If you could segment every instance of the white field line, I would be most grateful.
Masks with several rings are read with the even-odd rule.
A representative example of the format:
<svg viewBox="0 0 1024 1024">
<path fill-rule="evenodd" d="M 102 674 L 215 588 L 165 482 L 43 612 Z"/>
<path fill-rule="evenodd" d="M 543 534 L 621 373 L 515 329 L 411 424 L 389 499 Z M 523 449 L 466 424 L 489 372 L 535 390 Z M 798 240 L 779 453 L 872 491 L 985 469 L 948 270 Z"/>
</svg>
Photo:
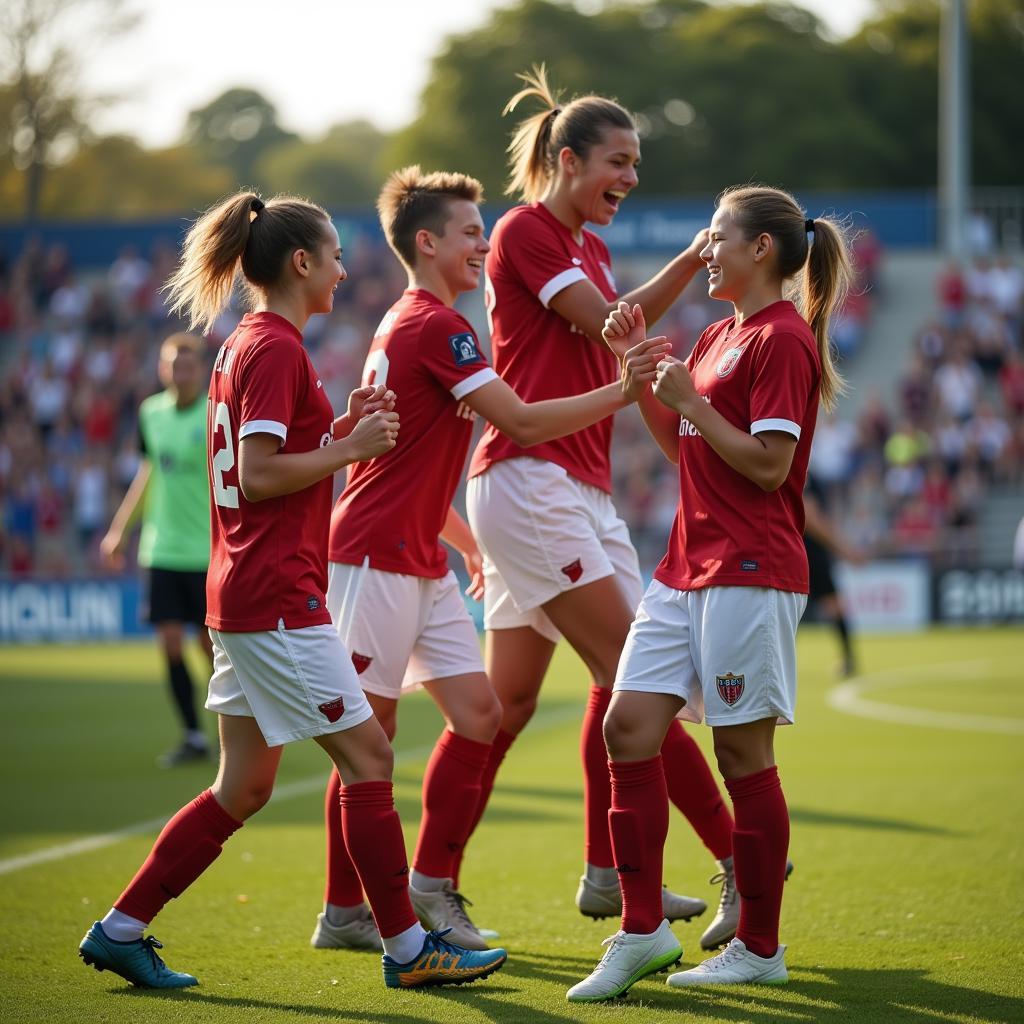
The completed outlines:
<svg viewBox="0 0 1024 1024">
<path fill-rule="evenodd" d="M 899 685 L 918 685 L 934 683 L 967 682 L 988 670 L 993 662 L 984 660 L 936 665 L 922 665 L 881 671 L 861 676 L 836 687 L 828 693 L 828 704 L 835 709 L 856 716 L 899 724 L 974 732 L 986 732 L 1010 735 L 1024 735 L 1024 717 L 999 717 L 894 705 L 867 699 L 862 695 L 868 691 Z M 965 706 L 969 705 L 970 689 L 965 686 L 963 692 Z"/>
<path fill-rule="evenodd" d="M 110 832 L 88 836 L 62 844 L 42 848 L 22 855 L 0 860 L 0 876 L 45 863 L 99 850 L 135 835 L 159 830 L 170 819 L 168 815 L 132 824 Z M 321 773 L 275 787 L 271 800 L 278 803 L 323 790 L 328 776 L 327 766 Z M 582 718 L 582 708 L 571 706 L 554 711 L 537 715 L 529 727 L 525 738 L 556 728 L 566 722 Z M 433 744 L 395 753 L 395 766 L 426 759 L 433 748 Z"/>
</svg>

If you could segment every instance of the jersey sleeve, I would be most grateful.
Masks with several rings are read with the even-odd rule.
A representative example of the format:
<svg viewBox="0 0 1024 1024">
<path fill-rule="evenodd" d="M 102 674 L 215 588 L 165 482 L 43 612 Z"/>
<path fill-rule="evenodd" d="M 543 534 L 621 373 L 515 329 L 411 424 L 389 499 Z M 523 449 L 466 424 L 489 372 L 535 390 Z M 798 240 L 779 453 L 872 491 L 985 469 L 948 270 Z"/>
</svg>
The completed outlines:
<svg viewBox="0 0 1024 1024">
<path fill-rule="evenodd" d="M 430 316 L 424 326 L 420 340 L 420 358 L 427 372 L 433 377 L 458 400 L 497 377 L 482 351 L 470 324 L 453 312 L 448 314 L 440 313 Z"/>
<path fill-rule="evenodd" d="M 554 228 L 537 216 L 521 215 L 509 224 L 500 237 L 500 259 L 505 268 L 512 268 L 528 290 L 547 308 L 552 298 L 570 285 L 588 278 L 583 267 L 570 256 Z"/>
<path fill-rule="evenodd" d="M 815 360 L 803 340 L 793 334 L 778 333 L 760 340 L 753 358 L 750 406 L 750 433 L 754 435 L 767 431 L 782 431 L 799 440 L 806 411 L 811 394 L 819 384 L 819 374 Z"/>
<path fill-rule="evenodd" d="M 283 445 L 287 439 L 288 429 L 300 400 L 306 375 L 306 368 L 302 349 L 296 345 L 268 342 L 252 350 L 242 370 L 240 384 L 240 420 L 238 432 L 238 440 L 255 433 L 267 433 L 277 436 Z"/>
</svg>

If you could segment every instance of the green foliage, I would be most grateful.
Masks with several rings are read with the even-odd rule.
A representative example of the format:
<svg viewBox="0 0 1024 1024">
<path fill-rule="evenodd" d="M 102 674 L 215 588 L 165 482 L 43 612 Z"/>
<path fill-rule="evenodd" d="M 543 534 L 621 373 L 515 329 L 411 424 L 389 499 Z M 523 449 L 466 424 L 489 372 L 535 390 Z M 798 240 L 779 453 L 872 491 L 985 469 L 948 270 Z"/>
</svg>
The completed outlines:
<svg viewBox="0 0 1024 1024">
<path fill-rule="evenodd" d="M 983 715 L 1006 727 L 1024 720 L 1019 628 L 858 637 L 870 699 L 913 715 L 938 711 L 965 728 L 906 725 L 843 714 L 828 704 L 837 645 L 831 632 L 803 627 L 798 637 L 800 688 L 797 725 L 778 730 L 776 745 L 792 821 L 791 855 L 797 869 L 786 886 L 782 923 L 791 981 L 785 988 L 672 991 L 657 974 L 608 1007 L 567 1005 L 564 991 L 592 969 L 617 922 L 584 920 L 571 905 L 581 865 L 582 803 L 577 735 L 588 683 L 585 669 L 563 643 L 555 654 L 536 718 L 505 759 L 488 813 L 468 849 L 462 880 L 476 922 L 499 930 L 511 959 L 494 978 L 458 989 L 416 993 L 383 989 L 379 955 L 313 950 L 307 945 L 323 895 L 322 796 L 328 761 L 312 741 L 288 745 L 273 801 L 227 843 L 221 857 L 187 893 L 170 903 L 153 924 L 169 965 L 197 973 L 201 986 L 174 994 L 135 990 L 115 976 L 86 969 L 74 951 L 90 922 L 102 916 L 147 853 L 161 821 L 213 780 L 209 764 L 162 772 L 152 758 L 177 740 L 156 644 L 7 648 L 0 662 L 0 711 L 7 726 L 0 763 L 0 862 L 140 823 L 135 832 L 0 876 L 0 922 L 5 936 L 0 1021 L 228 1024 L 422 1024 L 721 1023 L 921 1024 L 926 1021 L 986 1024 L 1024 1018 L 1024 922 L 1019 895 L 1024 884 L 1024 823 L 1013 807 L 1024 760 L 1020 733 L 976 731 L 963 717 Z M 423 693 L 402 697 L 396 750 L 396 802 L 413 850 L 424 762 L 443 723 Z M 706 883 L 714 863 L 679 813 L 672 811 L 664 874 L 671 887 L 714 903 L 718 889 Z M 705 917 L 675 927 L 688 966 L 697 960 Z M 710 729 L 694 728 L 692 733 L 710 757 Z"/>
</svg>

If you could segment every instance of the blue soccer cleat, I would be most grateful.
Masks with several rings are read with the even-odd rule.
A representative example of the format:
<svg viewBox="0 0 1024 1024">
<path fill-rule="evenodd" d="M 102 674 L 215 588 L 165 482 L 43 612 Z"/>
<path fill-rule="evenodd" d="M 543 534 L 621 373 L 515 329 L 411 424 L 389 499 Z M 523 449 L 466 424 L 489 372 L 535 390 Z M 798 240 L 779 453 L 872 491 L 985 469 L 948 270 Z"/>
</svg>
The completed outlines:
<svg viewBox="0 0 1024 1024">
<path fill-rule="evenodd" d="M 387 955 L 383 955 L 383 971 L 386 988 L 406 988 L 469 983 L 489 975 L 501 967 L 507 958 L 506 950 L 500 948 L 480 951 L 469 950 L 444 940 L 450 929 L 442 931 L 427 931 L 420 954 L 407 963 L 398 963 Z"/>
<path fill-rule="evenodd" d="M 152 936 L 128 942 L 122 942 L 110 939 L 104 931 L 100 922 L 95 922 L 84 937 L 79 947 L 79 955 L 87 965 L 95 967 L 97 971 L 110 970 L 138 987 L 155 988 L 182 988 L 198 984 L 198 979 L 189 974 L 171 971 L 156 952 L 163 945 Z"/>
</svg>

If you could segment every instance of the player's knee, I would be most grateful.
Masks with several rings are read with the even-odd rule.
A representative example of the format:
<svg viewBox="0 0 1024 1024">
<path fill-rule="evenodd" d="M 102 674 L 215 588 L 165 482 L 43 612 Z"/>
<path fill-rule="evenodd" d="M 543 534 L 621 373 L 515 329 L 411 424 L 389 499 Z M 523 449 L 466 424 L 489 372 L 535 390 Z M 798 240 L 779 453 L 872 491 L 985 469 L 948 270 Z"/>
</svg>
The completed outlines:
<svg viewBox="0 0 1024 1024">
<path fill-rule="evenodd" d="M 719 771 L 724 778 L 737 778 L 745 774 L 745 762 L 747 758 L 747 751 L 731 737 L 716 734 L 714 741 L 714 750 Z"/>
<path fill-rule="evenodd" d="M 219 791 L 215 790 L 215 798 L 232 816 L 241 821 L 246 820 L 263 808 L 269 801 L 273 791 L 273 779 L 267 782 L 254 780 L 241 785 L 225 787 Z"/>
<path fill-rule="evenodd" d="M 635 755 L 635 749 L 640 738 L 637 724 L 630 715 L 626 715 L 612 707 L 606 715 L 603 722 L 603 732 L 605 743 L 610 759 L 615 760 L 631 757 Z"/>
<path fill-rule="evenodd" d="M 536 692 L 521 696 L 505 696 L 500 703 L 500 717 L 499 722 L 501 730 L 517 736 L 526 726 L 532 718 L 536 710 L 538 701 Z"/>
</svg>

